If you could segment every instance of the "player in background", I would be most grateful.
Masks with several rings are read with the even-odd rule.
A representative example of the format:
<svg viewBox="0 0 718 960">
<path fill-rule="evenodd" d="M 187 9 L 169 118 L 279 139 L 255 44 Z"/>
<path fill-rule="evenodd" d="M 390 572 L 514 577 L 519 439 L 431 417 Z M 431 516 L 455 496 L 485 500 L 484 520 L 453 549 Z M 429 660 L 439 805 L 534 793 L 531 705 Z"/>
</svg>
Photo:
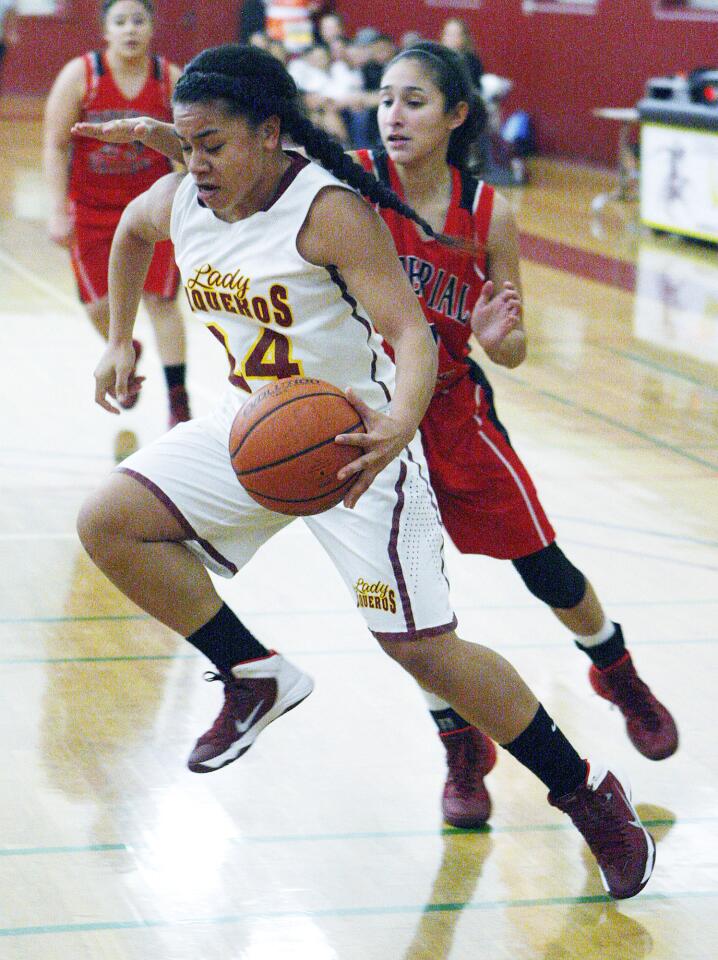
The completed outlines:
<svg viewBox="0 0 718 960">
<path fill-rule="evenodd" d="M 641 679 L 626 648 L 620 624 L 608 619 L 590 582 L 557 545 L 555 533 L 541 506 L 533 483 L 497 415 L 491 386 L 483 369 L 469 357 L 473 337 L 489 361 L 511 368 L 518 366 L 526 356 L 526 338 L 521 318 L 518 230 L 507 200 L 471 173 L 468 160 L 485 121 L 485 111 L 473 92 L 465 66 L 454 51 L 424 40 L 396 56 L 384 71 L 378 118 L 383 151 L 360 151 L 357 159 L 439 231 L 475 242 L 481 251 L 475 259 L 440 244 L 415 225 L 388 209 L 379 211 L 392 232 L 398 253 L 440 347 L 437 387 L 421 426 L 424 447 L 443 522 L 459 551 L 510 560 L 531 593 L 546 604 L 575 637 L 576 646 L 592 660 L 588 678 L 594 690 L 622 710 L 632 744 L 647 758 L 660 761 L 676 752 L 679 737 L 673 718 Z M 494 766 L 494 745 L 445 702 L 429 694 L 427 700 L 447 751 L 448 773 L 443 802 L 445 818 L 457 826 L 477 826 L 489 816 L 490 804 L 482 777 Z"/>
<path fill-rule="evenodd" d="M 633 896 L 647 884 L 656 848 L 615 774 L 582 760 L 510 664 L 488 648 L 458 638 L 443 567 L 441 531 L 417 430 L 434 389 L 438 351 L 381 218 L 354 191 L 411 219 L 430 235 L 452 243 L 346 155 L 340 146 L 303 116 L 296 84 L 275 57 L 253 47 L 228 45 L 199 53 L 186 68 L 174 92 L 174 123 L 190 176 L 165 176 L 125 209 L 113 242 L 110 265 L 111 337 L 95 372 L 97 403 L 115 411 L 108 397 L 126 397 L 133 369 L 132 332 L 141 289 L 155 243 L 172 236 L 185 288 L 200 293 L 196 305 L 210 331 L 223 342 L 231 362 L 230 387 L 212 415 L 177 427 L 133 455 L 85 501 L 77 523 L 81 539 L 93 560 L 113 583 L 144 610 L 185 637 L 214 663 L 225 690 L 224 706 L 212 727 L 199 738 L 189 760 L 192 771 L 211 772 L 241 757 L 266 725 L 310 695 L 312 681 L 275 651 L 262 647 L 219 596 L 205 568 L 232 577 L 263 543 L 294 518 L 264 510 L 247 495 L 232 471 L 228 447 L 233 415 L 250 392 L 296 371 L 345 385 L 368 431 L 336 438 L 361 449 L 360 456 L 337 475 L 356 478 L 342 505 L 304 520 L 359 601 L 367 584 L 396 602 L 357 605 L 381 647 L 426 689 L 496 740 L 548 787 L 550 803 L 569 815 L 596 856 L 606 888 L 616 899 Z M 301 147 L 322 166 L 282 147 L 285 138 Z M 395 366 L 381 348 L 381 336 L 393 346 Z"/>
<path fill-rule="evenodd" d="M 147 115 L 163 120 L 171 119 L 171 93 L 181 70 L 164 58 L 150 54 L 155 8 L 151 0 L 104 0 L 100 9 L 106 48 L 73 59 L 59 72 L 47 100 L 44 129 L 44 170 L 52 194 L 48 228 L 52 241 L 69 248 L 80 298 L 94 327 L 106 341 L 109 329 L 108 268 L 111 241 L 123 210 L 130 201 L 171 170 L 170 160 L 136 141 L 121 145 L 101 144 L 71 135 L 72 124 L 82 120 L 96 122 Z M 167 384 L 170 427 L 191 417 L 185 383 L 185 334 L 183 320 L 176 300 L 179 278 L 170 242 L 158 246 L 144 288 L 143 303 L 151 320 Z M 136 378 L 122 406 L 129 409 L 137 402 L 142 378 Z M 141 351 L 141 343 L 134 341 L 136 361 Z"/>
</svg>

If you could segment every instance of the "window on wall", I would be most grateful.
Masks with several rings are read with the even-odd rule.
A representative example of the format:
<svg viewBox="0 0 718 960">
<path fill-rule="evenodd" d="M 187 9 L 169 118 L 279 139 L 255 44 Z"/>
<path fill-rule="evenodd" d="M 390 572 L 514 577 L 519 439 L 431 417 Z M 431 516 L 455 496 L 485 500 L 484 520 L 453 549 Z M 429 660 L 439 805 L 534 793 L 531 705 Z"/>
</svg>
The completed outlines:
<svg viewBox="0 0 718 960">
<path fill-rule="evenodd" d="M 711 21 L 718 21 L 718 0 L 654 0 L 654 13 L 657 19 L 677 19 Z"/>
<path fill-rule="evenodd" d="M 522 8 L 525 13 L 550 13 L 593 14 L 597 8 L 600 0 L 522 0 Z"/>
</svg>

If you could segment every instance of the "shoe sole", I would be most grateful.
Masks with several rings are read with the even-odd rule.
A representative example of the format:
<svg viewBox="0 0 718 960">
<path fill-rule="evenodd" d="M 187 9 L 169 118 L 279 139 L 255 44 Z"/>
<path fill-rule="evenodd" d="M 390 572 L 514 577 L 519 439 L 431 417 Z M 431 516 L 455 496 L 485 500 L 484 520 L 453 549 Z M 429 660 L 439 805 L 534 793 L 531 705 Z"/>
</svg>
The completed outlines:
<svg viewBox="0 0 718 960">
<path fill-rule="evenodd" d="M 631 789 L 626 778 L 617 774 L 615 767 L 613 772 L 627 802 L 634 814 L 636 820 L 639 824 L 645 838 L 647 847 L 647 857 L 643 875 L 640 883 L 635 889 L 625 893 L 618 894 L 611 891 L 600 865 L 598 868 L 604 888 L 611 898 L 617 900 L 632 898 L 642 891 L 650 879 L 655 865 L 656 849 L 654 838 L 644 827 L 632 803 Z"/>
<path fill-rule="evenodd" d="M 630 892 L 619 894 L 612 892 L 609 888 L 603 873 L 599 866 L 599 871 L 603 885 L 609 895 L 612 899 L 619 900 L 632 898 L 642 891 L 648 882 L 652 874 L 655 865 L 656 849 L 655 841 L 649 832 L 642 828 L 647 841 L 648 851 L 646 866 L 640 885 Z"/>
<path fill-rule="evenodd" d="M 250 741 L 239 746 L 235 743 L 229 747 L 227 751 L 210 760 L 194 764 L 188 763 L 188 768 L 191 772 L 198 773 L 214 772 L 230 764 L 245 754 L 253 745 L 261 731 L 272 722 L 299 706 L 312 692 L 314 687 L 313 681 L 308 676 L 303 675 L 300 682 L 271 710 L 258 721 L 253 730 L 254 736 Z M 300 696 L 287 706 L 282 708 L 283 704 L 296 693 L 298 687 L 308 687 Z"/>
</svg>

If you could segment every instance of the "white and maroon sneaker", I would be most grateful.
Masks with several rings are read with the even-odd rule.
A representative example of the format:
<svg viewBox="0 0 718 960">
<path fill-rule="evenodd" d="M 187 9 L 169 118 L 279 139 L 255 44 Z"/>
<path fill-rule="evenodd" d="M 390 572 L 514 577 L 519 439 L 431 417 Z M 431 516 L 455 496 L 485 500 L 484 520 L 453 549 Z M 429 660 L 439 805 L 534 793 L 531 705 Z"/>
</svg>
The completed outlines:
<svg viewBox="0 0 718 960">
<path fill-rule="evenodd" d="M 188 760 L 188 768 L 196 773 L 212 772 L 238 759 L 251 747 L 260 732 L 270 723 L 299 704 L 313 691 L 313 680 L 274 651 L 270 651 L 268 656 L 242 663 L 232 668 L 231 675 L 209 672 L 204 676 L 211 681 L 218 680 L 224 684 L 224 704 L 212 727 L 199 738 Z"/>
</svg>

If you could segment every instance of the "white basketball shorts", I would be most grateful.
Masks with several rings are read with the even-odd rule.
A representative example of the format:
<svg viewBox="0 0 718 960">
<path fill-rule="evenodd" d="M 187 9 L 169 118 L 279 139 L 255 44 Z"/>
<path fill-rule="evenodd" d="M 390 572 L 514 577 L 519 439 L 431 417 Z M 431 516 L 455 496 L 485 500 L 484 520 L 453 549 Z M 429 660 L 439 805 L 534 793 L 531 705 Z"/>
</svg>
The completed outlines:
<svg viewBox="0 0 718 960">
<path fill-rule="evenodd" d="M 340 505 L 318 515 L 302 518 L 340 572 L 371 632 L 381 640 L 413 640 L 443 634 L 456 626 L 444 564 L 442 527 L 418 432 L 409 447 L 382 471 L 352 511 Z M 297 518 L 272 512 L 253 501 L 238 482 L 230 462 L 226 431 L 218 429 L 217 421 L 212 415 L 179 425 L 123 461 L 117 469 L 138 479 L 160 499 L 186 529 L 185 545 L 213 572 L 231 578 L 272 535 Z"/>
</svg>

